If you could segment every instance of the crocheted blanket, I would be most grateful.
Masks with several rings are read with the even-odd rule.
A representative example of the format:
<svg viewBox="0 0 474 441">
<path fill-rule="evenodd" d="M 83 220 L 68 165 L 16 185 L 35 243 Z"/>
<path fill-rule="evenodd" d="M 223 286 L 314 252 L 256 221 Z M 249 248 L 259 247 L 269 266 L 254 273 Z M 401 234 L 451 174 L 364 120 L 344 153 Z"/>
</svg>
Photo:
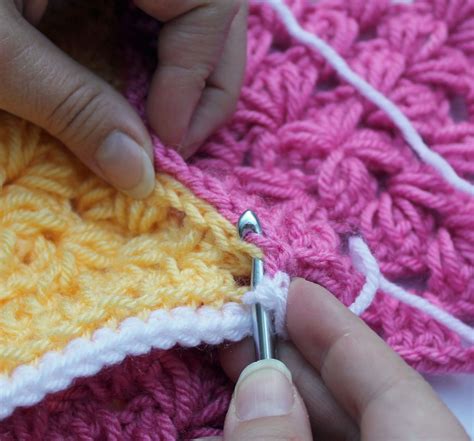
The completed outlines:
<svg viewBox="0 0 474 441">
<path fill-rule="evenodd" d="M 284 305 L 289 276 L 305 277 L 326 287 L 372 327 L 409 363 L 422 372 L 474 371 L 474 267 L 474 1 L 421 0 L 411 4 L 397 4 L 384 0 L 324 0 L 320 2 L 270 0 L 251 3 L 247 75 L 234 119 L 210 139 L 189 163 L 154 138 L 158 174 L 155 193 L 146 201 L 132 201 L 92 175 L 56 141 L 36 127 L 7 114 L 0 114 L 0 415 L 0 439 L 129 439 L 190 439 L 219 433 L 230 395 L 230 386 L 209 351 L 172 349 L 241 340 L 251 332 L 247 302 L 257 299 L 273 309 L 280 325 L 284 323 Z M 76 55 L 121 89 L 142 116 L 151 72 L 156 62 L 154 44 L 158 26 L 136 10 L 126 7 L 119 18 L 109 17 L 121 32 L 120 56 Z M 251 207 L 261 219 L 265 235 L 241 242 L 234 226 L 240 214 Z M 251 256 L 263 256 L 268 276 L 261 291 L 247 297 Z M 64 49 L 79 50 L 63 40 Z"/>
</svg>

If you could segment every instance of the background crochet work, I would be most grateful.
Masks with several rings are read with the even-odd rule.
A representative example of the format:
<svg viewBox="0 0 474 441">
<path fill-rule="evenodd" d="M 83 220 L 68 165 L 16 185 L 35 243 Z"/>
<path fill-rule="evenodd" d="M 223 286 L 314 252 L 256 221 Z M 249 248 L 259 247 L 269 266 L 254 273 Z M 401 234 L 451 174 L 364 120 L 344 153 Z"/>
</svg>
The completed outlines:
<svg viewBox="0 0 474 441">
<path fill-rule="evenodd" d="M 220 433 L 232 390 L 228 381 L 211 358 L 197 351 L 178 351 L 154 351 L 149 356 L 128 358 L 122 364 L 106 369 L 94 378 L 77 381 L 75 385 L 67 391 L 49 396 L 40 404 L 30 409 L 19 410 L 10 418 L 0 424 L 0 441 L 54 441 L 75 440 L 88 441 L 102 440 L 115 441 L 167 441 L 187 439 L 216 435 Z"/>
<path fill-rule="evenodd" d="M 189 167 L 174 152 L 164 149 L 156 139 L 157 167 L 175 176 L 201 197 L 209 201 L 233 222 L 245 208 L 254 207 L 262 219 L 267 236 L 256 243 L 265 251 L 269 271 L 282 270 L 323 284 L 349 305 L 361 288 L 362 280 L 352 269 L 345 249 L 348 235 L 361 233 L 374 252 L 386 277 L 413 290 L 468 323 L 474 319 L 474 199 L 451 188 L 436 172 L 417 158 L 385 115 L 373 107 L 351 87 L 340 81 L 320 56 L 290 38 L 271 8 L 263 2 L 251 6 L 247 78 L 237 112 L 232 122 L 209 141 Z M 354 70 L 399 106 L 430 146 L 445 157 L 462 177 L 470 180 L 474 174 L 474 1 L 422 0 L 412 5 L 400 5 L 381 0 L 324 1 L 313 3 L 302 0 L 292 0 L 288 2 L 301 25 L 328 42 L 345 58 Z M 465 347 L 458 337 L 421 313 L 380 294 L 364 317 L 405 359 L 422 371 L 474 370 L 474 349 Z M 129 50 L 133 68 L 129 73 L 128 98 L 142 111 L 153 60 L 153 49 L 147 57 L 137 57 L 137 50 Z M 143 41 L 152 42 L 153 31 L 140 22 Z"/>
<path fill-rule="evenodd" d="M 274 13 L 265 5 L 252 5 L 250 19 L 248 72 L 238 110 L 232 122 L 211 139 L 190 166 L 156 141 L 157 165 L 217 208 L 232 224 L 243 209 L 256 206 L 268 235 L 258 243 L 265 251 L 269 271 L 283 270 L 325 284 L 346 304 L 352 303 L 364 280 L 351 266 L 346 247 L 349 234 L 361 233 L 374 251 L 385 277 L 404 285 L 468 323 L 474 321 L 474 237 L 473 200 L 453 190 L 414 155 L 385 116 L 338 79 L 320 56 L 290 39 Z M 330 43 L 356 71 L 401 107 L 431 147 L 443 155 L 465 179 L 471 179 L 474 172 L 474 5 L 472 1 L 422 0 L 413 5 L 391 5 L 387 0 L 324 0 L 314 4 L 300 0 L 287 1 L 304 27 Z M 0 440 L 33 439 L 154 439 L 192 438 L 217 433 L 231 393 L 221 371 L 202 353 L 154 352 L 146 357 L 130 358 L 91 379 L 81 380 L 65 392 L 51 396 L 30 410 L 19 410 L 0 425 Z M 364 317 L 407 361 L 424 371 L 474 371 L 474 350 L 463 345 L 458 337 L 431 319 L 389 297 L 379 295 Z M 96 229 L 110 228 L 119 255 L 131 228 L 138 228 L 143 213 L 94 179 L 89 188 L 100 186 L 84 206 L 69 203 L 75 196 L 64 193 L 63 175 L 46 170 L 47 179 L 31 182 L 31 173 L 45 170 L 37 164 L 45 158 L 20 149 L 18 155 L 2 158 L 7 184 L 12 176 L 22 185 L 11 186 L 15 192 L 24 187 L 34 196 L 16 199 L 30 209 L 35 207 L 37 184 L 43 182 L 42 192 L 59 196 L 56 207 L 62 214 L 82 206 Z M 127 95 L 141 112 L 154 59 L 155 26 L 133 12 L 131 16 L 140 38 L 126 40 L 132 68 L 128 74 Z M 44 147 L 53 141 L 30 126 L 8 119 L 1 124 L 13 128 L 1 141 L 22 147 L 27 135 Z M 57 245 L 38 223 L 32 231 L 19 221 L 13 223 L 20 235 L 40 232 L 39 245 Z M 246 274 L 250 247 L 233 254 L 231 267 Z M 75 167 L 58 145 L 53 145 L 53 162 Z M 235 295 L 235 271 L 226 266 L 224 273 L 229 295 Z M 167 212 L 176 223 L 182 216 L 170 207 L 182 197 L 165 199 Z M 228 222 L 228 235 L 203 234 L 213 248 L 217 237 L 232 239 Z M 118 230 L 100 217 L 118 214 Z M 20 256 L 26 256 L 32 241 L 20 241 Z M 164 181 L 191 197 L 180 184 L 161 175 Z M 195 204 L 207 210 L 196 198 L 186 208 L 195 215 Z M 18 164 L 28 165 L 29 176 L 18 174 Z M 237 245 L 227 242 L 218 261 Z M 77 181 L 82 182 L 83 168 L 78 169 Z M 78 255 L 90 256 L 88 245 Z M 2 245 L 2 253 L 13 249 Z M 138 213 L 132 220 L 125 214 Z"/>
<path fill-rule="evenodd" d="M 255 247 L 239 240 L 234 227 L 211 207 L 169 176 L 159 174 L 155 191 L 146 201 L 133 201 L 108 186 L 90 173 L 56 141 L 32 125 L 5 114 L 0 114 L 0 287 L 0 374 L 9 374 L 19 365 L 33 362 L 47 351 L 63 349 L 72 340 L 79 337 L 90 338 L 94 331 L 102 327 L 114 329 L 126 318 L 135 316 L 146 319 L 150 312 L 162 308 L 210 306 L 217 308 L 230 301 L 237 301 L 247 288 L 239 286 L 237 279 L 244 278 L 250 273 L 250 253 L 258 253 Z"/>
</svg>

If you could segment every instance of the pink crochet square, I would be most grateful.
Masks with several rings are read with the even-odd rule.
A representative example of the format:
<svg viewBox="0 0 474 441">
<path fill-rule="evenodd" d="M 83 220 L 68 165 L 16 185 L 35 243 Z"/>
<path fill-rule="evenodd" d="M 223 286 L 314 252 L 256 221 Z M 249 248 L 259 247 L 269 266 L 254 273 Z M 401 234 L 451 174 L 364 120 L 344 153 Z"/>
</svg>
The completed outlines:
<svg viewBox="0 0 474 441">
<path fill-rule="evenodd" d="M 128 358 L 120 364 L 103 370 L 94 377 L 77 380 L 68 390 L 48 396 L 39 404 L 31 408 L 17 410 L 11 417 L 0 423 L 0 441 L 77 441 L 95 441 L 99 440 L 116 441 L 167 441 L 189 439 L 212 436 L 220 434 L 231 395 L 231 385 L 210 355 L 196 350 L 179 350 L 155 351 L 146 356 Z"/>
<path fill-rule="evenodd" d="M 361 234 L 375 255 L 386 278 L 407 288 L 467 323 L 474 321 L 474 198 L 452 188 L 435 169 L 419 160 L 387 116 L 338 77 L 319 54 L 291 38 L 272 8 L 264 3 L 252 4 L 249 22 L 249 53 L 246 79 L 234 120 L 212 137 L 188 165 L 156 139 L 156 163 L 159 170 L 172 174 L 234 223 L 245 209 L 254 209 L 262 221 L 266 237 L 256 242 L 265 251 L 267 271 L 283 271 L 324 285 L 348 306 L 362 288 L 363 277 L 354 270 L 347 252 L 347 237 Z M 409 5 L 380 0 L 321 1 L 292 0 L 287 3 L 302 26 L 327 42 L 346 60 L 351 68 L 399 107 L 431 148 L 447 159 L 459 175 L 470 180 L 474 175 L 474 5 L 473 1 L 423 0 Z M 474 347 L 465 347 L 460 338 L 427 315 L 380 293 L 363 317 L 397 352 L 420 371 L 474 371 Z M 155 62 L 152 48 L 147 57 L 130 51 L 128 98 L 142 114 L 151 71 Z M 155 35 L 147 29 L 141 37 L 146 41 Z"/>
<path fill-rule="evenodd" d="M 234 120 L 212 137 L 188 165 L 178 154 L 156 142 L 156 163 L 159 169 L 173 175 L 233 222 L 247 207 L 257 211 L 267 235 L 256 243 L 265 251 L 268 272 L 284 271 L 293 276 L 301 276 L 324 285 L 349 306 L 362 288 L 364 278 L 354 269 L 346 248 L 349 236 L 361 235 L 375 255 L 386 278 L 405 287 L 470 325 L 474 320 L 474 198 L 454 189 L 412 151 L 388 117 L 337 76 L 320 55 L 291 38 L 274 11 L 266 4 L 252 4 L 249 21 L 249 57 L 246 80 Z M 474 2 L 470 0 L 420 0 L 413 4 L 395 4 L 385 0 L 325 0 L 315 3 L 302 0 L 286 1 L 303 27 L 329 43 L 359 75 L 394 102 L 406 115 L 429 146 L 448 160 L 459 175 L 471 181 L 474 176 Z M 122 440 L 191 438 L 219 433 L 231 393 L 222 372 L 202 352 L 154 352 L 144 357 L 132 357 L 90 379 L 81 380 L 65 392 L 55 394 L 29 410 L 19 410 L 0 425 L 0 440 L 110 439 Z M 474 349 L 431 317 L 380 292 L 363 317 L 408 362 L 422 372 L 474 371 Z M 135 15 L 127 53 L 130 66 L 127 96 L 142 114 L 153 62 L 156 25 Z"/>
</svg>

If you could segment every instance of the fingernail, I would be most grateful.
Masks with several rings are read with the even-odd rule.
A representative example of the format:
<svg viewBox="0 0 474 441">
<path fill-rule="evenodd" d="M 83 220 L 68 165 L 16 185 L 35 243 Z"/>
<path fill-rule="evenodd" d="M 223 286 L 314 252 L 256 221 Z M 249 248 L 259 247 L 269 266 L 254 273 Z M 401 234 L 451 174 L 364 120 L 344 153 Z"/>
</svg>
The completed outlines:
<svg viewBox="0 0 474 441">
<path fill-rule="evenodd" d="M 291 380 L 291 374 L 283 363 L 277 360 L 264 360 L 249 365 L 242 373 L 236 387 L 235 398 L 235 407 L 237 416 L 241 421 L 246 421 L 264 417 L 280 416 L 289 414 L 294 404 L 294 389 Z"/>
<path fill-rule="evenodd" d="M 128 136 L 120 132 L 113 132 L 107 137 L 102 145 L 96 153 L 96 159 L 97 163 L 107 180 L 119 189 L 132 197 L 139 199 L 147 197 L 153 190 L 155 183 L 155 175 L 153 165 L 143 148 Z"/>
</svg>

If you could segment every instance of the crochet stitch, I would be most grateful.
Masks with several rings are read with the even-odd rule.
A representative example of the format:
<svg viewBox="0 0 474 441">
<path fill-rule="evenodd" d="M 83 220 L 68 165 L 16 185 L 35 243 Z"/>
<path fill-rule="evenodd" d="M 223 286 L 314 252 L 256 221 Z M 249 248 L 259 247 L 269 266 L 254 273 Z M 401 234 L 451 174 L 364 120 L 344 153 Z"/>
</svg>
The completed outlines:
<svg viewBox="0 0 474 441">
<path fill-rule="evenodd" d="M 474 318 L 474 217 L 474 198 L 454 188 L 433 168 L 417 157 L 388 118 L 343 81 L 339 81 L 326 61 L 311 49 L 291 38 L 275 11 L 267 4 L 261 2 L 252 5 L 249 23 L 249 56 L 246 80 L 235 118 L 206 144 L 189 167 L 175 152 L 165 149 L 155 138 L 157 167 L 171 174 L 216 208 L 234 224 L 242 211 L 252 206 L 263 222 L 266 237 L 253 239 L 265 253 L 267 271 L 282 271 L 323 284 L 349 306 L 363 287 L 363 278 L 353 270 L 347 251 L 347 237 L 360 233 L 375 255 L 385 278 L 405 286 L 468 324 Z M 433 150 L 443 154 L 460 176 L 468 180 L 474 173 L 473 123 L 474 47 L 469 37 L 474 15 L 474 3 L 468 2 L 422 1 L 407 6 L 381 1 L 329 1 L 314 3 L 295 0 L 287 2 L 300 25 L 329 43 L 358 74 L 398 106 Z M 459 336 L 424 314 L 397 301 L 377 296 L 363 318 L 387 340 L 407 361 L 422 371 L 474 370 L 474 348 L 464 346 Z M 130 51 L 128 98 L 142 113 L 150 72 L 155 62 L 151 51 L 147 58 Z M 466 118 L 458 122 L 451 113 L 452 97 L 465 103 Z M 151 33 L 143 32 L 143 39 L 149 40 Z"/>
<path fill-rule="evenodd" d="M 4 441 L 25 440 L 43 441 L 62 440 L 78 440 L 87 441 L 102 440 L 125 441 L 148 440 L 154 441 L 192 439 L 220 434 L 231 393 L 231 386 L 212 358 L 196 351 L 155 351 L 146 356 L 129 358 L 121 364 L 105 370 L 92 379 L 79 380 L 70 390 L 51 395 L 35 408 L 18 410 L 12 417 L 0 425 L 0 439 Z"/>
<path fill-rule="evenodd" d="M 46 393 L 65 389 L 74 377 L 92 375 L 107 364 L 120 362 L 126 355 L 147 353 L 151 347 L 238 339 L 249 334 L 248 310 L 238 303 L 244 293 L 252 255 L 264 255 L 268 274 L 301 276 L 324 285 L 362 317 L 411 364 L 421 371 L 474 371 L 473 330 L 466 325 L 474 320 L 474 199 L 468 195 L 474 173 L 474 2 L 466 0 L 421 0 L 412 5 L 392 4 L 385 0 L 326 0 L 316 3 L 299 0 L 286 1 L 297 22 L 274 0 L 269 4 L 253 3 L 249 20 L 249 62 L 241 98 L 234 119 L 207 142 L 189 165 L 155 138 L 158 187 L 150 200 L 133 202 L 109 188 L 79 165 L 58 143 L 29 124 L 2 114 L 0 118 L 0 254 L 0 367 L 7 377 L 1 380 L 3 417 L 17 406 L 37 403 Z M 134 439 L 124 426 L 142 424 L 145 438 L 153 427 L 157 439 L 175 439 L 188 433 L 217 433 L 229 395 L 223 377 L 201 359 L 204 367 L 195 376 L 177 363 L 168 363 L 167 376 L 148 375 L 157 364 L 155 354 L 128 360 L 49 398 L 30 410 L 18 410 L 0 426 L 0 439 L 49 439 L 66 434 L 71 421 L 84 438 Z M 144 104 L 155 57 L 156 25 L 136 10 L 127 9 L 126 78 L 121 80 L 128 98 L 144 117 Z M 360 81 L 347 85 L 314 47 L 315 35 L 331 45 L 359 77 L 397 106 L 386 114 L 360 95 Z M 260 248 L 238 241 L 234 225 L 242 210 L 254 208 L 262 222 L 266 236 L 252 240 Z M 189 422 L 181 405 L 191 394 L 203 396 L 201 403 L 220 403 L 200 422 Z M 285 294 L 267 300 L 279 311 L 278 324 L 282 328 Z M 218 318 L 209 326 L 182 331 L 207 314 Z M 164 317 L 186 317 L 184 324 L 174 320 L 169 334 L 163 334 Z M 108 348 L 99 358 L 87 350 L 98 342 Z M 244 295 L 245 301 L 263 300 L 263 292 Z M 84 390 L 93 391 L 93 404 L 88 406 Z M 79 353 L 92 362 L 74 364 Z M 435 151 L 444 161 L 430 161 Z M 354 241 L 353 235 L 359 235 L 368 243 Z M 446 160 L 452 170 L 442 174 Z M 129 363 L 141 366 L 135 373 Z M 110 404 L 119 399 L 119 410 Z M 460 180 L 451 181 L 453 170 Z"/>
<path fill-rule="evenodd" d="M 0 117 L 0 186 L 1 224 L 0 245 L 0 373 L 9 373 L 18 366 L 34 361 L 47 351 L 63 349 L 73 338 L 87 338 L 96 330 L 103 327 L 114 329 L 126 318 L 135 316 L 145 318 L 155 309 L 183 306 L 196 307 L 204 304 L 218 308 L 226 302 L 238 300 L 245 291 L 236 280 L 247 276 L 250 270 L 250 256 L 259 254 L 255 248 L 235 237 L 235 228 L 207 204 L 198 199 L 169 176 L 159 175 L 155 193 L 146 201 L 132 201 L 101 182 L 68 154 L 60 144 L 33 126 L 3 113 Z"/>
</svg>

